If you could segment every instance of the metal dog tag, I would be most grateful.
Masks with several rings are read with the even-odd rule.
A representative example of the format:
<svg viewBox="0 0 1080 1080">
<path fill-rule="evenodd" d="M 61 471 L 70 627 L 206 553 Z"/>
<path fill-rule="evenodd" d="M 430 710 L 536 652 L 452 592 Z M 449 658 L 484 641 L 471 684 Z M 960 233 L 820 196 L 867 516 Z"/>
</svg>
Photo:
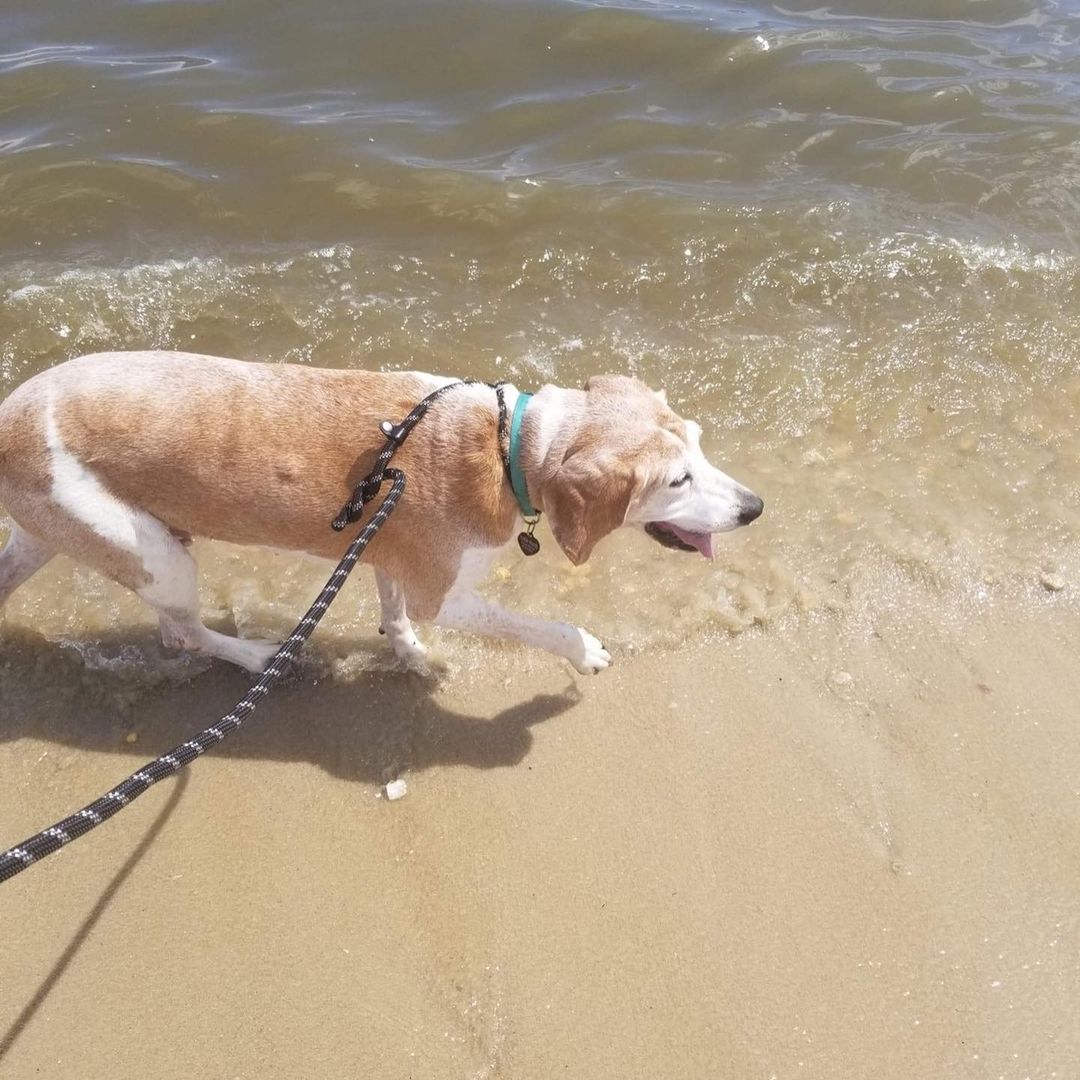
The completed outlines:
<svg viewBox="0 0 1080 1080">
<path fill-rule="evenodd" d="M 540 549 L 540 544 L 531 531 L 525 532 L 524 531 L 518 534 L 517 540 L 522 551 L 525 556 L 532 556 L 538 553 Z"/>
</svg>

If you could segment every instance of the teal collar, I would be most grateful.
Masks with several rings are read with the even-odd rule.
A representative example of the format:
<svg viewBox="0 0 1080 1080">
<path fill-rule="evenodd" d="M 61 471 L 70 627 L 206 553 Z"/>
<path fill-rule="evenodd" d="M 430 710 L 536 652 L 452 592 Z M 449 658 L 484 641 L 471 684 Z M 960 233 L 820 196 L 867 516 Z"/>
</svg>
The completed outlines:
<svg viewBox="0 0 1080 1080">
<path fill-rule="evenodd" d="M 525 520 L 534 519 L 540 515 L 529 499 L 527 486 L 520 459 L 522 419 L 529 402 L 533 395 L 525 392 L 519 392 L 511 420 L 509 438 L 509 472 L 512 489 Z"/>
</svg>

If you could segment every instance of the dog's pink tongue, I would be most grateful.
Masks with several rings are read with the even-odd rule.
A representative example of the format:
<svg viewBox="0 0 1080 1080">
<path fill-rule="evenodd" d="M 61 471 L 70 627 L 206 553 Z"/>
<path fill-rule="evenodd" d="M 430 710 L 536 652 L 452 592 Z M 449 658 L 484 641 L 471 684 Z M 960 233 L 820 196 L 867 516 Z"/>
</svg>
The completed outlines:
<svg viewBox="0 0 1080 1080">
<path fill-rule="evenodd" d="M 711 534 L 686 531 L 670 523 L 666 524 L 680 540 L 696 549 L 705 557 L 710 560 L 714 559 L 713 539 Z"/>
</svg>

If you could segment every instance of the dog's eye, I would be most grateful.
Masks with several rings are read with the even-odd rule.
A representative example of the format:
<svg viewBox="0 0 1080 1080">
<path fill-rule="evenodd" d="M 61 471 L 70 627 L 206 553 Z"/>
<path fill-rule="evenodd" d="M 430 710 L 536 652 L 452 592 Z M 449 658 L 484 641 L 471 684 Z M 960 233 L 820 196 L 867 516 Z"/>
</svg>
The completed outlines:
<svg viewBox="0 0 1080 1080">
<path fill-rule="evenodd" d="M 690 473 L 685 473 L 680 477 L 670 483 L 669 486 L 675 488 L 680 487 L 690 482 L 691 478 Z"/>
</svg>

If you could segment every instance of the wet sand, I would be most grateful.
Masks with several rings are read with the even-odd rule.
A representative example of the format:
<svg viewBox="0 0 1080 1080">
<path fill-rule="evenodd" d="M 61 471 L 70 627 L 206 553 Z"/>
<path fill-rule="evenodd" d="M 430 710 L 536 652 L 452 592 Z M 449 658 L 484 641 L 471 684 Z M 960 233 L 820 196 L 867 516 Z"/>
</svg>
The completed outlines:
<svg viewBox="0 0 1080 1080">
<path fill-rule="evenodd" d="M 3 1077 L 515 1077 L 934 1078 L 1073 1077 L 1080 1057 L 1080 870 L 1079 620 L 1050 597 L 1042 610 L 1019 617 L 1003 607 L 957 630 L 885 619 L 863 635 L 825 618 L 626 657 L 602 677 L 583 679 L 547 656 L 441 638 L 449 669 L 435 679 L 378 665 L 379 641 L 353 641 L 373 666 L 341 680 L 320 659 L 268 700 L 252 726 L 101 829 L 4 886 L 5 966 L 0 1005 Z M 245 677 L 222 666 L 154 686 L 121 670 L 85 672 L 83 659 L 17 624 L 5 631 L 0 806 L 4 837 L 13 841 L 79 805 L 234 702 Z M 401 774 L 410 788 L 401 802 L 379 797 L 381 781 Z"/>
</svg>

